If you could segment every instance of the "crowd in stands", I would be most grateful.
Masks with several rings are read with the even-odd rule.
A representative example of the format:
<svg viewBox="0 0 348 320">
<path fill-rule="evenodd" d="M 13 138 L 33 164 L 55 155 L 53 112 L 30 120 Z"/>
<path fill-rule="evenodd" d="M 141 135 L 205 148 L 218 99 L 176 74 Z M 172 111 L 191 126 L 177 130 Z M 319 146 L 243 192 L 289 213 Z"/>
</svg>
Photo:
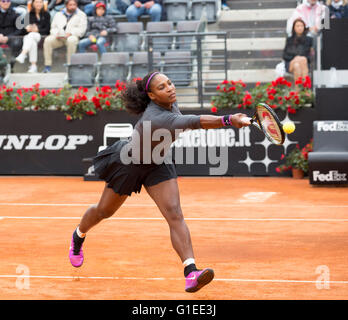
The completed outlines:
<svg viewBox="0 0 348 320">
<path fill-rule="evenodd" d="M 92 45 L 96 45 L 101 55 L 106 51 L 107 36 L 117 32 L 115 21 L 112 16 L 123 14 L 129 22 L 136 22 L 142 14 L 150 15 L 150 21 L 160 21 L 162 16 L 162 9 L 161 0 L 111 0 L 107 3 L 102 0 L 28 0 L 0 0 L 0 46 L 8 45 L 13 58 L 10 62 L 12 69 L 16 62 L 23 63 L 28 59 L 30 64 L 28 72 L 38 72 L 37 65 L 39 43 L 42 43 L 44 55 L 45 72 L 50 72 L 52 64 L 52 54 L 54 49 L 65 46 L 67 56 L 66 60 L 69 64 L 71 55 L 77 51 L 84 52 Z M 283 56 L 286 71 L 292 73 L 296 76 L 304 76 L 308 74 L 309 67 L 315 46 L 313 39 L 320 31 L 323 19 L 328 9 L 330 18 L 348 18 L 348 0 L 328 0 L 324 1 L 312 0 L 303 0 L 295 9 L 287 24 L 287 30 L 288 36 Z M 0 54 L 0 66 L 5 58 L 1 49 Z M 222 0 L 222 8 L 228 10 L 226 0 Z"/>
</svg>

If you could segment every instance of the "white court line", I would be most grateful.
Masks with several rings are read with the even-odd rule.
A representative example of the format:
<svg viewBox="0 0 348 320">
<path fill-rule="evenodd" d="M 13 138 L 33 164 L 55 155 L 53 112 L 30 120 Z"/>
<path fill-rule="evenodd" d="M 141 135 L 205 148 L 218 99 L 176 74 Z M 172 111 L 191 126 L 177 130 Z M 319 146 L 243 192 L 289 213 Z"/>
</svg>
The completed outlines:
<svg viewBox="0 0 348 320">
<path fill-rule="evenodd" d="M 111 276 L 107 277 L 97 276 L 56 276 L 34 275 L 22 275 L 19 274 L 15 275 L 0 275 L 0 278 L 20 278 L 43 279 L 49 279 L 72 280 L 79 279 L 102 280 L 123 280 L 146 281 L 183 281 L 185 278 L 170 278 L 160 277 L 156 278 L 136 277 L 123 277 Z M 314 283 L 318 283 L 318 280 L 301 280 L 279 279 L 245 279 L 223 278 L 217 278 L 212 281 L 231 282 L 251 282 L 282 283 Z M 324 283 L 337 284 L 348 284 L 348 281 L 337 281 L 329 280 Z"/>
<path fill-rule="evenodd" d="M 294 208 L 313 208 L 317 207 L 326 208 L 348 208 L 348 205 L 327 205 L 323 204 L 309 205 L 294 205 L 282 203 L 276 204 L 267 204 L 263 203 L 257 205 L 261 208 Z M 77 207 L 84 206 L 89 206 L 95 203 L 0 203 L 0 206 L 64 206 L 79 206 Z M 193 204 L 189 205 L 181 204 L 182 207 L 220 207 L 224 208 L 235 207 L 250 207 L 248 206 L 254 207 L 255 205 L 254 203 L 244 204 L 229 204 L 213 203 L 209 204 L 203 203 Z M 122 207 L 156 207 L 156 204 L 123 204 Z"/>
<path fill-rule="evenodd" d="M 295 221 L 318 222 L 348 222 L 348 218 L 344 219 L 336 218 L 338 219 L 328 218 L 220 218 L 216 217 L 212 218 L 200 218 L 188 217 L 184 220 L 191 221 L 281 221 Z M 19 219 L 45 220 L 43 219 L 52 220 L 72 220 L 81 219 L 81 217 L 46 217 L 34 216 L 36 217 L 30 216 L 2 216 L 0 219 L 16 219 L 21 220 Z M 162 220 L 166 220 L 161 217 L 111 217 L 106 220 L 158 220 L 156 221 Z"/>
</svg>

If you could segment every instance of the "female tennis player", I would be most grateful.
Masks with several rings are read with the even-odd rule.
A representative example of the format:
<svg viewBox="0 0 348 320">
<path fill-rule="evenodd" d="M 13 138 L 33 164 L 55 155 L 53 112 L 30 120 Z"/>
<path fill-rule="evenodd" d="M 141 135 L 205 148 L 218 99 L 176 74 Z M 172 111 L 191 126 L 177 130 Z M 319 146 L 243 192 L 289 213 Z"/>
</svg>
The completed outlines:
<svg viewBox="0 0 348 320">
<path fill-rule="evenodd" d="M 96 173 L 106 184 L 98 204 L 92 206 L 87 210 L 73 234 L 69 254 L 70 262 L 75 267 L 80 267 L 84 259 L 82 247 L 87 232 L 94 226 L 104 219 L 111 217 L 121 206 L 132 192 L 139 193 L 143 185 L 150 196 L 156 204 L 169 225 L 172 245 L 183 263 L 186 282 L 185 291 L 190 292 L 195 292 L 210 282 L 214 276 L 214 270 L 207 268 L 200 271 L 196 268 L 190 233 L 184 219 L 181 207 L 175 165 L 164 162 L 160 164 L 151 161 L 146 163 L 144 153 L 154 151 L 160 142 L 165 144 L 164 150 L 168 150 L 175 139 L 175 130 L 180 129 L 201 129 L 220 128 L 226 126 L 233 126 L 240 128 L 250 124 L 241 120 L 247 115 L 240 113 L 222 116 L 206 115 L 182 115 L 176 103 L 176 90 L 174 85 L 166 75 L 156 71 L 147 74 L 144 78 L 128 85 L 122 95 L 127 111 L 134 114 L 142 114 L 133 131 L 132 138 L 128 141 L 122 140 L 118 141 L 97 154 L 93 161 Z M 158 129 L 168 130 L 170 139 L 151 139 L 150 143 L 143 140 L 146 130 L 152 133 Z M 125 164 L 122 159 L 125 154 L 135 161 Z"/>
</svg>

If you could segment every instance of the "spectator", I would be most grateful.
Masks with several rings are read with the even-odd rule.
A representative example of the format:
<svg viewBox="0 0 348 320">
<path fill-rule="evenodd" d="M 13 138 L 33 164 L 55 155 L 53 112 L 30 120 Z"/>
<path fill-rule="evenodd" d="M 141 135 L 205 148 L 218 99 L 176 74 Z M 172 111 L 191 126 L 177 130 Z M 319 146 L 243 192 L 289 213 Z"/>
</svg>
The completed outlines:
<svg viewBox="0 0 348 320">
<path fill-rule="evenodd" d="M 2 81 L 4 77 L 6 74 L 6 70 L 8 62 L 7 63 L 6 55 L 4 53 L 2 48 L 0 46 L 0 83 L 4 82 Z"/>
<path fill-rule="evenodd" d="M 77 7 L 78 3 L 77 0 L 65 0 L 65 8 L 61 12 L 57 12 L 54 17 L 51 25 L 50 34 L 44 41 L 44 53 L 45 67 L 44 72 L 46 73 L 51 71 L 53 49 L 65 46 L 67 47 L 67 62 L 69 65 L 71 55 L 76 52 L 79 39 L 85 34 L 87 27 L 87 15 Z"/>
<path fill-rule="evenodd" d="M 25 29 L 27 33 L 23 39 L 23 44 L 22 51 L 16 59 L 19 63 L 23 63 L 29 53 L 29 61 L 32 63 L 28 71 L 29 73 L 33 73 L 37 72 L 37 58 L 38 44 L 41 40 L 41 36 L 45 36 L 49 34 L 50 28 L 50 14 L 45 10 L 44 1 L 42 0 L 33 0 L 31 4 L 31 9 L 29 13 L 29 23 Z"/>
<path fill-rule="evenodd" d="M 64 9 L 64 0 L 50 0 L 49 4 L 48 5 L 48 9 L 50 13 L 51 17 L 51 21 L 53 19 L 54 15 L 58 12 L 59 12 Z"/>
<path fill-rule="evenodd" d="M 106 14 L 109 15 L 120 15 L 125 14 L 126 10 L 127 9 L 129 5 L 128 0 L 111 0 L 109 6 L 106 6 L 107 9 Z M 84 11 L 87 16 L 93 16 L 95 5 L 98 1 L 93 1 L 86 5 L 85 4 Z"/>
<path fill-rule="evenodd" d="M 12 58 L 10 62 L 11 64 L 11 68 L 13 68 L 15 62 L 15 58 L 19 53 L 21 49 L 22 45 L 22 37 L 21 37 L 24 33 L 24 28 L 17 28 L 16 23 L 19 14 L 14 11 L 11 7 L 11 0 L 0 0 L 0 44 L 6 44 L 10 47 Z"/>
<path fill-rule="evenodd" d="M 13 8 L 23 19 L 27 12 L 26 8 L 27 4 L 27 0 L 12 0 L 11 3 L 11 8 Z"/>
<path fill-rule="evenodd" d="M 126 12 L 127 20 L 130 22 L 137 22 L 139 16 L 143 15 L 144 14 L 149 14 L 151 18 L 151 22 L 152 21 L 156 22 L 161 20 L 162 8 L 161 3 L 160 5 L 159 0 L 150 0 L 152 1 L 144 0 L 131 0 L 131 5 L 127 8 Z"/>
<path fill-rule="evenodd" d="M 298 5 L 290 18 L 287 23 L 287 32 L 289 36 L 291 36 L 293 23 L 297 18 L 301 18 L 309 29 L 308 35 L 313 37 L 317 35 L 321 28 L 322 23 L 322 19 L 324 19 L 325 15 L 325 6 L 319 3 L 318 0 L 308 0 L 302 4 Z"/>
<path fill-rule="evenodd" d="M 96 44 L 100 53 L 102 54 L 106 52 L 105 45 L 107 41 L 107 36 L 111 34 L 116 32 L 116 24 L 114 19 L 110 16 L 106 15 L 106 6 L 104 2 L 98 2 L 95 7 L 95 11 L 94 16 L 89 18 L 88 23 L 88 30 L 87 28 L 86 38 L 80 40 L 78 48 L 81 53 L 85 52 L 88 47 L 94 43 Z"/>
<path fill-rule="evenodd" d="M 330 18 L 339 18 L 337 19 L 344 18 L 348 18 L 348 4 L 347 6 L 348 0 L 327 0 L 327 5 L 329 9 L 330 13 Z"/>
<path fill-rule="evenodd" d="M 283 58 L 285 62 L 285 68 L 287 72 L 293 73 L 295 81 L 300 77 L 306 77 L 309 72 L 310 56 L 313 49 L 312 48 L 313 41 L 312 37 L 307 36 L 308 29 L 302 19 L 299 18 L 294 21 L 292 31 L 291 37 L 287 37 L 286 44 L 283 54 Z"/>
<path fill-rule="evenodd" d="M 230 8 L 227 4 L 226 0 L 222 0 L 221 3 L 221 9 L 225 11 L 231 10 L 230 9 Z"/>
</svg>

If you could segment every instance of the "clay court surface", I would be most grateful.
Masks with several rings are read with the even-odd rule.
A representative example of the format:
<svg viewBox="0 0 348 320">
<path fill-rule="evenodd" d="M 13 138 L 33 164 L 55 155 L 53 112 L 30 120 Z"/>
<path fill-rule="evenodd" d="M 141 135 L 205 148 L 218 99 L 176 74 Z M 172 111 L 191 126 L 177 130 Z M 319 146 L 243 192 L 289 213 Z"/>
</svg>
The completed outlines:
<svg viewBox="0 0 348 320">
<path fill-rule="evenodd" d="M 127 199 L 123 207 L 110 219 L 103 221 L 89 232 L 84 245 L 85 261 L 81 268 L 75 269 L 69 264 L 68 253 L 71 236 L 81 217 L 90 204 L 96 203 L 104 187 L 104 182 L 86 182 L 80 177 L 0 177 L 0 299 L 150 299 L 224 299 L 348 299 L 348 188 L 318 187 L 310 186 L 307 179 L 301 180 L 286 178 L 178 178 L 182 208 L 190 229 L 198 267 L 212 267 L 216 273 L 214 281 L 197 293 L 189 294 L 184 291 L 184 280 L 181 262 L 171 246 L 167 224 L 145 190 Z"/>
</svg>

